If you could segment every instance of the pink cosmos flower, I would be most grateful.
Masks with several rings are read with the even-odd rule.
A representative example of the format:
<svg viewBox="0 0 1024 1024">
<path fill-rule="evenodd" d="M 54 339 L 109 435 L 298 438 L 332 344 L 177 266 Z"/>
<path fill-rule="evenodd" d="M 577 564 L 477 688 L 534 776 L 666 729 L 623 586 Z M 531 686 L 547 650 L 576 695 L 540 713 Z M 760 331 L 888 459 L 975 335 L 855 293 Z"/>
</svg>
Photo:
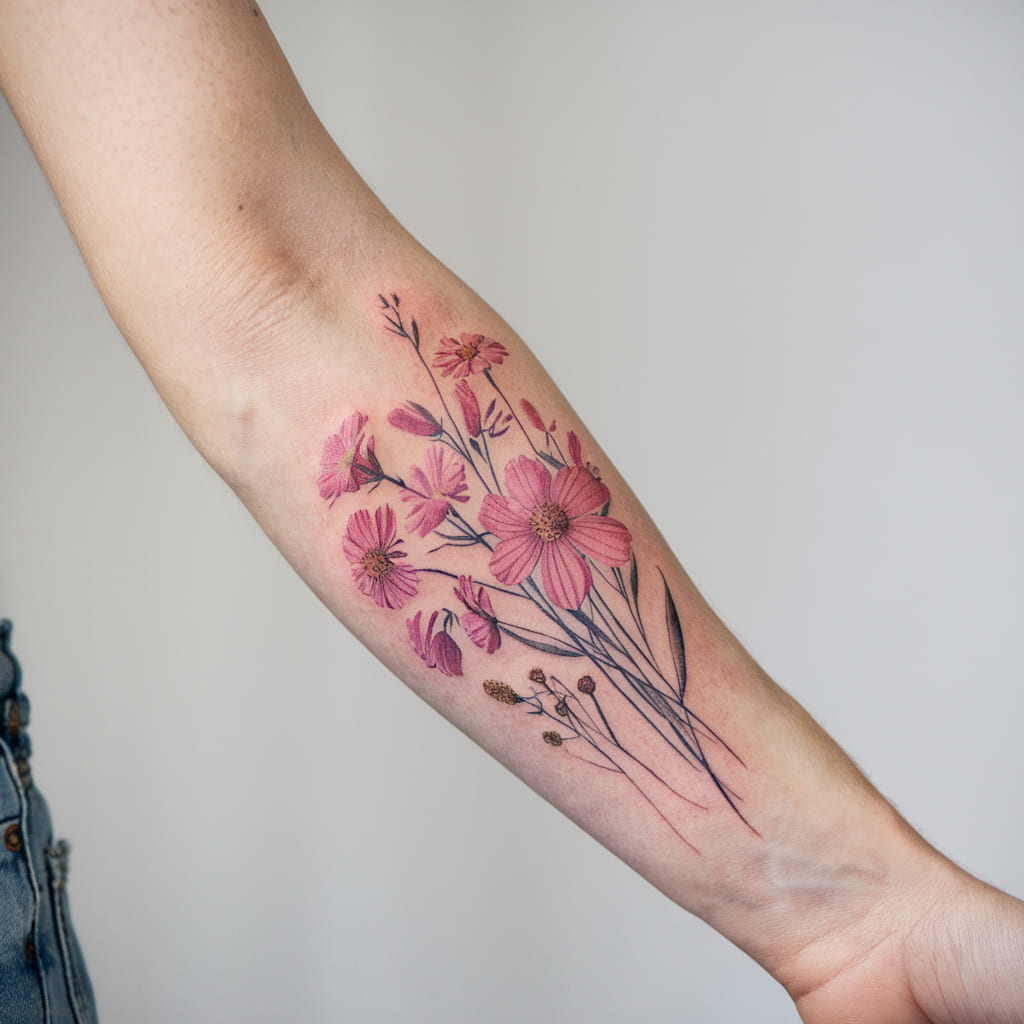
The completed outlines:
<svg viewBox="0 0 1024 1024">
<path fill-rule="evenodd" d="M 480 405 L 472 388 L 466 380 L 460 380 L 456 386 L 455 393 L 460 405 L 467 431 L 473 437 L 479 436 L 482 428 Z"/>
<path fill-rule="evenodd" d="M 594 580 L 583 555 L 613 567 L 628 561 L 632 538 L 628 529 L 618 521 L 593 512 L 609 500 L 609 489 L 583 468 L 576 466 L 560 468 L 552 479 L 549 471 L 541 462 L 522 456 L 506 464 L 507 497 L 491 494 L 484 496 L 479 519 L 485 528 L 500 538 L 490 560 L 490 569 L 498 580 L 513 586 L 528 578 L 540 561 L 544 591 L 555 604 L 566 609 L 579 609 Z"/>
<path fill-rule="evenodd" d="M 393 410 L 388 414 L 388 421 L 394 426 L 404 431 L 421 436 L 441 436 L 442 428 L 440 424 L 427 409 L 416 403 L 408 401 L 405 408 L 400 407 Z"/>
<path fill-rule="evenodd" d="M 422 612 L 418 611 L 412 619 L 407 619 L 406 624 L 410 641 L 418 656 L 431 668 L 438 668 L 446 677 L 462 676 L 462 653 L 457 644 L 449 634 L 443 630 L 436 634 L 432 633 L 439 614 L 436 610 L 431 614 L 425 635 L 421 634 L 421 624 Z"/>
<path fill-rule="evenodd" d="M 443 444 L 433 444 L 427 450 L 425 461 L 426 471 L 414 466 L 409 475 L 409 486 L 402 493 L 402 501 L 414 503 L 406 518 L 407 527 L 425 537 L 443 522 L 448 513 L 451 501 L 465 502 L 469 500 L 465 479 L 465 467 Z"/>
<path fill-rule="evenodd" d="M 474 595 L 473 577 L 459 576 L 458 587 L 454 588 L 455 595 L 467 609 L 461 616 L 461 623 L 475 645 L 492 655 L 501 645 L 501 636 L 491 602 L 485 587 L 479 586 Z"/>
<path fill-rule="evenodd" d="M 437 350 L 432 366 L 442 370 L 442 375 L 463 378 L 489 369 L 492 364 L 501 364 L 508 351 L 503 345 L 480 334 L 462 333 L 458 342 L 453 338 L 441 338 L 442 349 Z"/>
<path fill-rule="evenodd" d="M 360 412 L 355 412 L 344 420 L 337 433 L 327 439 L 322 453 L 318 483 L 321 498 L 330 499 L 330 508 L 342 493 L 357 491 L 362 484 L 379 476 L 381 467 L 374 454 L 374 438 L 368 441 L 365 454 L 361 452 L 364 435 L 363 430 L 368 417 Z"/>
<path fill-rule="evenodd" d="M 372 518 L 367 510 L 361 509 L 352 514 L 349 518 L 342 549 L 351 564 L 353 578 L 361 592 L 371 597 L 378 606 L 393 609 L 401 608 L 419 589 L 416 569 L 399 562 L 408 555 L 401 547 L 402 541 L 396 537 L 396 515 L 390 505 L 377 508 Z"/>
</svg>

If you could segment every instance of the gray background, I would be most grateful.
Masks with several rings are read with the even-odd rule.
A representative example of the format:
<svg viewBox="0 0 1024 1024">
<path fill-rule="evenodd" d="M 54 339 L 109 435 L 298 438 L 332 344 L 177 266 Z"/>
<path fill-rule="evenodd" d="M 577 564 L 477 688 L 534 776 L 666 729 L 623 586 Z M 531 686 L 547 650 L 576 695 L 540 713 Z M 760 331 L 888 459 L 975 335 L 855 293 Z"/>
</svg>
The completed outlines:
<svg viewBox="0 0 1024 1024">
<path fill-rule="evenodd" d="M 495 305 L 534 347 L 645 502 L 708 597 L 769 671 L 817 715 L 919 829 L 975 874 L 1024 895 L 1020 752 L 1024 692 L 1021 662 L 1024 207 L 1024 7 L 1018 3 L 772 4 L 265 2 L 265 13 L 327 127 L 403 223 Z M 16 619 L 15 639 L 33 701 L 36 772 L 73 847 L 72 899 L 106 1021 L 676 1022 L 795 1021 L 786 996 L 741 953 L 656 893 L 409 695 L 320 606 L 179 433 L 107 317 L 13 120 L 1 113 L 0 610 Z"/>
</svg>

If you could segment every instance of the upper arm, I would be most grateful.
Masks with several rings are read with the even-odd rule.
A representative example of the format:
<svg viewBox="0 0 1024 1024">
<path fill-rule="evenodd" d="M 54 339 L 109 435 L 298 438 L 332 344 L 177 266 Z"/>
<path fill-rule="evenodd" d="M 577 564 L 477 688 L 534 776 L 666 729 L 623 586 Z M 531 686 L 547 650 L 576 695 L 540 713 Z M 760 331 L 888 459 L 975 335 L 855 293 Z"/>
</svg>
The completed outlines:
<svg viewBox="0 0 1024 1024">
<path fill-rule="evenodd" d="M 308 330 L 310 304 L 341 302 L 339 267 L 354 268 L 353 252 L 379 250 L 381 237 L 394 230 L 382 206 L 349 166 L 312 111 L 258 9 L 251 0 L 156 0 L 142 5 L 134 0 L 1 0 L 0 5 L 0 83 L 42 165 L 107 306 L 176 417 L 195 438 L 192 420 L 219 420 L 226 430 L 247 399 L 239 396 L 239 380 L 253 364 L 252 351 L 259 348 L 261 372 L 273 363 L 273 347 L 290 345 L 296 319 Z M 204 454 L 217 463 L 217 439 L 208 437 Z"/>
</svg>

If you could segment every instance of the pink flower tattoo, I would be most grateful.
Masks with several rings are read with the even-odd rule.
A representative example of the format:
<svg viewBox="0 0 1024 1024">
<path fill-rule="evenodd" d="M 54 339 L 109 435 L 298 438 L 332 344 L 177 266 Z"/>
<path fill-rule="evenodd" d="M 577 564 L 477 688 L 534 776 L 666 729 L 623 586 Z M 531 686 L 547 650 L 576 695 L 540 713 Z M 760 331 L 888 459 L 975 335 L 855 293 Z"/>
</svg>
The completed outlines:
<svg viewBox="0 0 1024 1024">
<path fill-rule="evenodd" d="M 409 401 L 404 408 L 400 407 L 393 410 L 388 414 L 388 421 L 394 426 L 406 432 L 421 436 L 437 437 L 442 434 L 442 426 L 427 409 L 416 403 Z"/>
<path fill-rule="evenodd" d="M 351 565 L 353 578 L 362 593 L 372 598 L 378 606 L 393 609 L 401 608 L 418 590 L 417 570 L 401 562 L 408 554 L 401 549 L 402 541 L 396 537 L 396 516 L 390 505 L 377 508 L 372 518 L 367 510 L 361 509 L 352 514 L 349 519 L 343 544 L 343 550 Z"/>
<path fill-rule="evenodd" d="M 544 464 L 522 455 L 505 466 L 508 497 L 490 494 L 484 497 L 479 519 L 485 528 L 501 539 L 490 558 L 490 569 L 498 580 L 512 586 L 524 581 L 540 562 L 543 587 L 549 598 L 559 607 L 572 610 L 580 608 L 594 581 L 583 555 L 609 566 L 621 566 L 628 560 L 632 539 L 629 531 L 621 522 L 593 512 L 609 500 L 608 488 L 579 466 L 559 468 L 553 479 Z"/>
<path fill-rule="evenodd" d="M 455 393 L 461 408 L 466 428 L 471 437 L 477 437 L 481 434 L 482 426 L 480 405 L 472 388 L 466 380 L 460 380 L 456 386 Z"/>
<path fill-rule="evenodd" d="M 421 633 L 421 624 L 422 612 L 417 612 L 413 618 L 406 620 L 407 629 L 410 641 L 418 656 L 431 668 L 436 668 L 448 677 L 462 676 L 462 653 L 454 639 L 445 631 L 434 634 L 434 628 L 439 612 L 434 610 L 429 620 L 425 635 Z"/>
<path fill-rule="evenodd" d="M 362 484 L 377 478 L 380 473 L 380 465 L 374 454 L 374 440 L 372 436 L 367 443 L 365 454 L 361 450 L 364 437 L 363 430 L 368 417 L 360 412 L 355 412 L 344 420 L 336 434 L 330 436 L 325 443 L 321 458 L 318 486 L 321 497 L 330 500 L 330 508 L 342 493 L 357 491 Z"/>
<path fill-rule="evenodd" d="M 442 444 L 433 444 L 427 450 L 425 461 L 425 471 L 414 466 L 409 475 L 409 485 L 402 493 L 402 501 L 414 503 L 406 518 L 407 527 L 425 537 L 442 523 L 447 515 L 452 501 L 465 502 L 469 500 L 465 478 L 465 466 Z"/>
<path fill-rule="evenodd" d="M 441 338 L 442 348 L 436 351 L 433 366 L 441 370 L 443 376 L 453 376 L 461 378 L 488 370 L 492 364 L 500 364 L 509 353 L 503 345 L 480 334 L 462 333 L 458 341 L 453 338 Z"/>
<path fill-rule="evenodd" d="M 459 576 L 458 586 L 454 590 L 455 595 L 467 610 L 460 617 L 463 628 L 476 646 L 492 655 L 501 645 L 501 635 L 489 596 L 484 586 L 479 586 L 474 594 L 474 583 L 472 577 Z"/>
<path fill-rule="evenodd" d="M 556 427 L 556 423 L 553 419 L 550 426 L 545 426 L 544 421 L 533 404 L 523 397 L 520 401 L 521 407 L 529 420 L 536 429 L 542 432 L 549 433 L 554 433 Z"/>
</svg>

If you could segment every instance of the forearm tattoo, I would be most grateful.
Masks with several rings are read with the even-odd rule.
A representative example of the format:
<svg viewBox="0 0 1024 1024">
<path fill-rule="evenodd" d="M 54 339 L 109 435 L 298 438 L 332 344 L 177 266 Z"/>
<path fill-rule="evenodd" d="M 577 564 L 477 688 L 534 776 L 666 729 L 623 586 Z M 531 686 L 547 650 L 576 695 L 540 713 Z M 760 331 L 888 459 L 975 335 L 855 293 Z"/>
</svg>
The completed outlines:
<svg viewBox="0 0 1024 1024">
<path fill-rule="evenodd" d="M 723 762 L 742 769 L 740 757 L 689 705 L 686 645 L 676 602 L 659 566 L 651 580 L 665 614 L 657 627 L 646 622 L 641 607 L 641 573 L 629 528 L 613 516 L 613 497 L 573 429 L 561 429 L 524 396 L 514 401 L 501 377 L 511 353 L 498 341 L 473 332 L 428 343 L 393 293 L 379 296 L 382 328 L 396 338 L 395 357 L 417 360 L 433 394 L 428 405 L 407 401 L 374 425 L 362 411 L 351 410 L 324 444 L 317 481 L 321 498 L 344 517 L 339 556 L 349 562 L 354 587 L 383 610 L 403 613 L 410 646 L 429 668 L 451 679 L 464 678 L 463 648 L 470 644 L 492 657 L 506 644 L 535 651 L 537 663 L 523 679 L 504 679 L 493 669 L 482 678 L 481 699 L 492 699 L 537 718 L 537 738 L 561 756 L 572 755 L 625 778 L 688 847 L 677 812 L 707 810 L 709 806 L 687 796 L 687 773 L 694 769 L 712 784 L 711 791 L 745 822 L 739 794 L 719 775 Z M 377 451 L 376 438 L 397 430 L 423 439 L 422 457 L 402 476 Z M 659 757 L 659 747 L 677 756 Z"/>
</svg>

